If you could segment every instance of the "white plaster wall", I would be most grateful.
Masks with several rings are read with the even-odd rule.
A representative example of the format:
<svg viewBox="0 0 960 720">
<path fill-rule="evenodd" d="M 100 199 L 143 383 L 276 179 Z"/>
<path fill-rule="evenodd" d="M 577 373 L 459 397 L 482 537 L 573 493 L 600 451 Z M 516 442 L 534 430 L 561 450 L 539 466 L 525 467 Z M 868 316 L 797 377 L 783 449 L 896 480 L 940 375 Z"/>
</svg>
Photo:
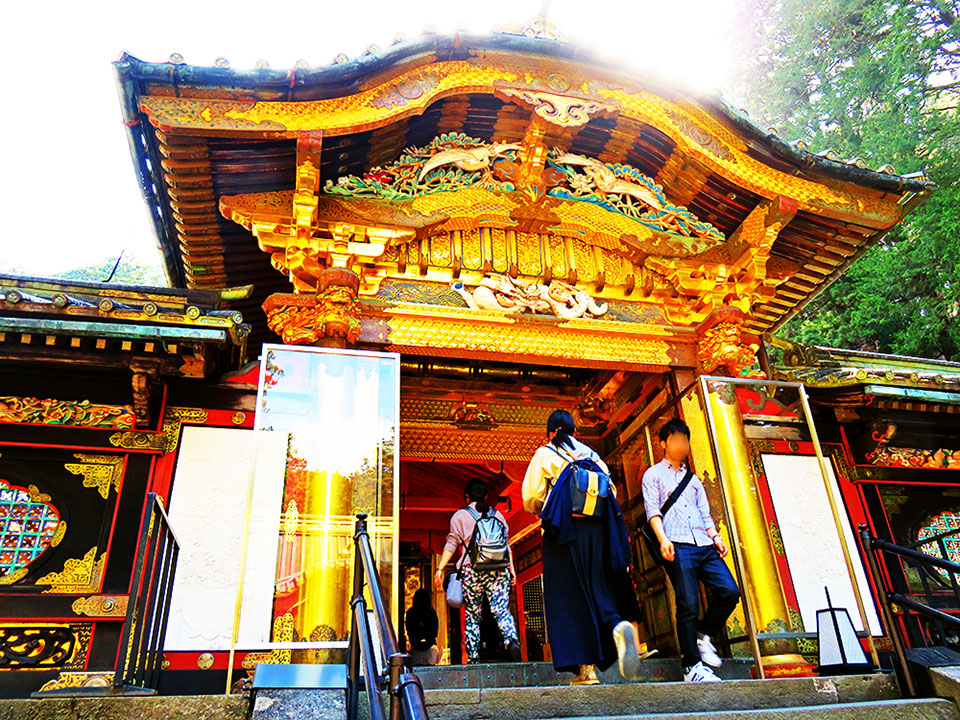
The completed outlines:
<svg viewBox="0 0 960 720">
<path fill-rule="evenodd" d="M 229 650 L 239 576 L 247 490 L 254 447 L 254 431 L 246 429 L 184 426 L 170 500 L 169 519 L 181 545 L 165 643 L 166 651 L 210 651 Z M 256 475 L 238 646 L 249 650 L 270 640 L 287 438 L 285 433 L 260 432 Z"/>
</svg>

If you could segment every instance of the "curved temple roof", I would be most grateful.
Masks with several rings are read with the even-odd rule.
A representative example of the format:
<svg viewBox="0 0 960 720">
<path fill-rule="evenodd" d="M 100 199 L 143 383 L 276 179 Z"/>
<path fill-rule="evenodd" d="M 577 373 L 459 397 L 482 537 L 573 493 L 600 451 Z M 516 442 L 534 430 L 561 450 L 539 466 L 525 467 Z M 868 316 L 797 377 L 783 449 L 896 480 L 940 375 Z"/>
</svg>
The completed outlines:
<svg viewBox="0 0 960 720">
<path fill-rule="evenodd" d="M 320 184 L 396 162 L 407 148 L 424 146 L 445 133 L 462 133 L 481 142 L 520 143 L 535 113 L 548 121 L 543 145 L 571 155 L 630 166 L 660 185 L 668 200 L 721 231 L 726 245 L 706 251 L 715 262 L 732 256 L 743 223 L 759 205 L 771 205 L 781 214 L 766 273 L 785 278 L 772 297 L 754 305 L 748 329 L 758 333 L 776 329 L 935 188 L 926 178 L 875 171 L 815 155 L 775 137 L 718 97 L 697 97 L 647 78 L 633 78 L 571 44 L 548 39 L 506 35 L 477 37 L 429 35 L 329 67 L 242 71 L 167 63 L 146 63 L 126 54 L 115 65 L 124 117 L 140 182 L 165 256 L 167 273 L 175 285 L 201 289 L 254 283 L 253 297 L 233 303 L 249 318 L 261 317 L 259 306 L 269 293 L 289 291 L 289 281 L 275 270 L 248 231 L 220 214 L 222 197 L 292 191 L 296 183 L 298 140 L 312 132 L 321 135 Z M 258 322 L 252 344 L 269 338 L 264 324 Z M 556 121 L 565 108 L 571 112 L 567 122 Z"/>
</svg>

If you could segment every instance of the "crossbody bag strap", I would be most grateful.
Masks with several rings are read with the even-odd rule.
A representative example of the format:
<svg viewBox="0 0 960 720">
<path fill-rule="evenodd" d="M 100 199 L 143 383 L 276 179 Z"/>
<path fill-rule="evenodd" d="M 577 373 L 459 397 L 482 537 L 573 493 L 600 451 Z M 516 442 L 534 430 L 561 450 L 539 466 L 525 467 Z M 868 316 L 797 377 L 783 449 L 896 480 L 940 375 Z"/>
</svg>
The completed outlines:
<svg viewBox="0 0 960 720">
<path fill-rule="evenodd" d="M 671 494 L 660 509 L 660 514 L 663 518 L 680 497 L 688 485 L 694 473 L 689 469 L 688 469 L 680 483 Z"/>
<path fill-rule="evenodd" d="M 559 456 L 566 462 L 568 466 L 574 464 L 575 461 L 571 458 L 568 457 L 559 451 L 552 443 L 548 443 L 545 447 L 549 448 Z M 555 484 L 556 478 L 550 484 L 551 489 Z M 562 475 L 563 470 L 561 470 Z"/>
<path fill-rule="evenodd" d="M 552 443 L 548 443 L 545 447 L 549 448 L 563 459 L 568 465 L 573 464 L 574 460 L 568 457 L 559 451 Z"/>
<path fill-rule="evenodd" d="M 458 571 L 462 571 L 462 569 L 469 552 L 469 546 L 472 544 L 476 534 L 477 529 L 475 524 L 474 530 L 468 543 L 460 542 L 460 546 L 463 548 L 463 552 L 455 566 Z M 468 506 L 462 509 L 466 509 L 477 522 L 481 516 L 472 508 Z"/>
</svg>

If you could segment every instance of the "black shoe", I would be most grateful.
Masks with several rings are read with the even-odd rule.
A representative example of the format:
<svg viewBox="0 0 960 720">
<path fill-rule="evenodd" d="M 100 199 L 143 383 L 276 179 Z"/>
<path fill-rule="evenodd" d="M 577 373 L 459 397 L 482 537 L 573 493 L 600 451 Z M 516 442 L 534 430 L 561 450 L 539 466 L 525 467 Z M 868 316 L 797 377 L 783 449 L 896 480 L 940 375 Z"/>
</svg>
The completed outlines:
<svg viewBox="0 0 960 720">
<path fill-rule="evenodd" d="M 520 644 L 516 641 L 511 641 L 508 645 L 507 649 L 509 653 L 510 657 L 513 662 L 521 662 L 521 648 Z"/>
</svg>

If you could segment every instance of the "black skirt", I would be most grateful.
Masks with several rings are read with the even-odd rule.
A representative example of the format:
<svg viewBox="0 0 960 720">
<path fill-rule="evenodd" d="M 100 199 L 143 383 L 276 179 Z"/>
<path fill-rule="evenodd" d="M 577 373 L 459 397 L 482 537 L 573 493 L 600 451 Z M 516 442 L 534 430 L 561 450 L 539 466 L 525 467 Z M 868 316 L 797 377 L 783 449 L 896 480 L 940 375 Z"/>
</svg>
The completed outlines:
<svg viewBox="0 0 960 720">
<path fill-rule="evenodd" d="M 626 572 L 614 572 L 610 570 L 605 521 L 594 518 L 574 517 L 576 541 L 559 545 L 548 531 L 543 537 L 543 585 L 546 626 L 555 669 L 559 671 L 579 672 L 580 665 L 595 665 L 602 671 L 618 659 L 612 632 L 621 620 L 639 620 L 639 608 L 633 586 Z"/>
</svg>

